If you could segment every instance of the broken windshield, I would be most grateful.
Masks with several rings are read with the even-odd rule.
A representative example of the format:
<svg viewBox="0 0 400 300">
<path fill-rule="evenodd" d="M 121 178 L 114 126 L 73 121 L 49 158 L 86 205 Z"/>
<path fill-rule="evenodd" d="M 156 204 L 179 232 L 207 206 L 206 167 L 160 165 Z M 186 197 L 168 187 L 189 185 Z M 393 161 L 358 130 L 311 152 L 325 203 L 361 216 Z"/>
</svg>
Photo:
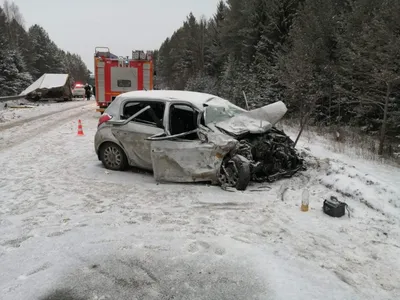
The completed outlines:
<svg viewBox="0 0 400 300">
<path fill-rule="evenodd" d="M 229 119 L 233 117 L 247 111 L 233 104 L 226 100 L 219 98 L 214 98 L 207 102 L 207 106 L 205 109 L 205 124 L 216 123 Z"/>
</svg>

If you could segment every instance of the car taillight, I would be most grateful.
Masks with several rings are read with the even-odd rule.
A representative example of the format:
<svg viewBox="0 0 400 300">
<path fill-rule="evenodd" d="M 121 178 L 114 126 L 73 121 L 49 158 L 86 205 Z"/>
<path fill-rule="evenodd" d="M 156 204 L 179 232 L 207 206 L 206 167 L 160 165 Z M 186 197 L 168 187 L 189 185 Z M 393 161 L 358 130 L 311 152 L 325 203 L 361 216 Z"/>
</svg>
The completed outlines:
<svg viewBox="0 0 400 300">
<path fill-rule="evenodd" d="M 107 114 L 103 113 L 99 120 L 98 125 L 98 127 L 102 124 L 112 119 L 112 116 L 111 116 Z"/>
</svg>

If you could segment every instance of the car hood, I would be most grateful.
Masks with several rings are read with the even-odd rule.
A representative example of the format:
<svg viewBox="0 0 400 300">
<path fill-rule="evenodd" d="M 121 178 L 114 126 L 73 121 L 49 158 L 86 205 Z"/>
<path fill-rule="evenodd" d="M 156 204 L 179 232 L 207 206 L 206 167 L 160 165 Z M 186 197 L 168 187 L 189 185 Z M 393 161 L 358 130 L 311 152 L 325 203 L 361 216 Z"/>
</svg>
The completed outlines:
<svg viewBox="0 0 400 300">
<path fill-rule="evenodd" d="M 229 119 L 219 122 L 215 123 L 215 127 L 216 127 L 234 136 L 241 136 L 250 133 L 255 134 L 259 134 L 264 133 L 270 130 L 276 123 L 280 121 L 287 111 L 287 107 L 281 100 L 272 104 L 264 106 L 260 108 L 245 112 L 237 115 Z"/>
</svg>

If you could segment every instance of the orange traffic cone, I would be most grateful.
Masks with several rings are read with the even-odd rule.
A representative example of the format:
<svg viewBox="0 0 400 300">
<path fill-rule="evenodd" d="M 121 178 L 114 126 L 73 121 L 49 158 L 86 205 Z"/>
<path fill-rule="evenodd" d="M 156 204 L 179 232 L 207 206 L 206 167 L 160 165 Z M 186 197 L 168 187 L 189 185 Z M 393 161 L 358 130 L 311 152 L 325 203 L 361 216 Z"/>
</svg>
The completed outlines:
<svg viewBox="0 0 400 300">
<path fill-rule="evenodd" d="M 77 135 L 79 136 L 83 136 L 84 135 L 83 130 L 82 124 L 80 118 L 78 121 L 78 131 Z"/>
</svg>

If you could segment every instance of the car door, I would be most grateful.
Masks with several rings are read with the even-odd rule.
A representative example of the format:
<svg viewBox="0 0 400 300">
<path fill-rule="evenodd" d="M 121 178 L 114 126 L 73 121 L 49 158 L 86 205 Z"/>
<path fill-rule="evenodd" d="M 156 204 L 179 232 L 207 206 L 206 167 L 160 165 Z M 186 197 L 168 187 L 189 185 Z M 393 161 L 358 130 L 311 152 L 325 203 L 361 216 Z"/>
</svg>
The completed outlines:
<svg viewBox="0 0 400 300">
<path fill-rule="evenodd" d="M 156 140 L 152 140 L 151 145 L 151 155 L 154 178 L 158 181 L 163 182 L 186 182 L 207 181 L 216 182 L 217 176 L 217 172 L 225 154 L 219 152 L 216 146 L 210 143 L 204 143 L 199 140 L 187 140 L 174 136 L 168 136 L 164 139 Z"/>
<path fill-rule="evenodd" d="M 147 138 L 151 136 L 163 133 L 164 131 L 162 123 L 164 111 L 157 114 L 162 114 L 162 118 L 158 124 L 152 119 L 152 107 L 166 105 L 162 102 L 133 101 L 126 104 L 131 104 L 138 105 L 138 110 L 142 109 L 149 106 L 149 109 L 144 111 L 136 116 L 127 123 L 122 125 L 113 126 L 112 132 L 124 148 L 126 152 L 131 165 L 148 170 L 152 170 L 151 143 Z"/>
<path fill-rule="evenodd" d="M 179 115 L 174 116 L 178 119 L 175 120 L 171 109 L 174 104 L 170 105 L 166 125 L 169 130 L 163 134 L 159 134 L 148 138 L 151 142 L 151 155 L 153 166 L 153 173 L 156 180 L 161 182 L 165 181 L 176 182 L 185 182 L 206 181 L 217 182 L 217 175 L 223 159 L 227 152 L 232 148 L 228 146 L 232 141 L 228 139 L 221 144 L 207 141 L 207 133 L 200 132 L 198 121 L 195 126 L 187 126 L 187 122 L 194 119 L 187 114 L 190 109 L 190 106 L 185 107 L 182 118 L 186 118 L 184 124 L 180 124 L 180 120 Z M 191 128 L 186 132 L 178 132 L 183 128 Z M 193 108 L 193 117 L 197 116 L 196 112 Z M 182 104 L 176 103 L 177 107 L 182 107 Z M 169 132 L 176 134 L 169 135 Z M 201 135 L 204 138 L 200 139 Z"/>
</svg>

